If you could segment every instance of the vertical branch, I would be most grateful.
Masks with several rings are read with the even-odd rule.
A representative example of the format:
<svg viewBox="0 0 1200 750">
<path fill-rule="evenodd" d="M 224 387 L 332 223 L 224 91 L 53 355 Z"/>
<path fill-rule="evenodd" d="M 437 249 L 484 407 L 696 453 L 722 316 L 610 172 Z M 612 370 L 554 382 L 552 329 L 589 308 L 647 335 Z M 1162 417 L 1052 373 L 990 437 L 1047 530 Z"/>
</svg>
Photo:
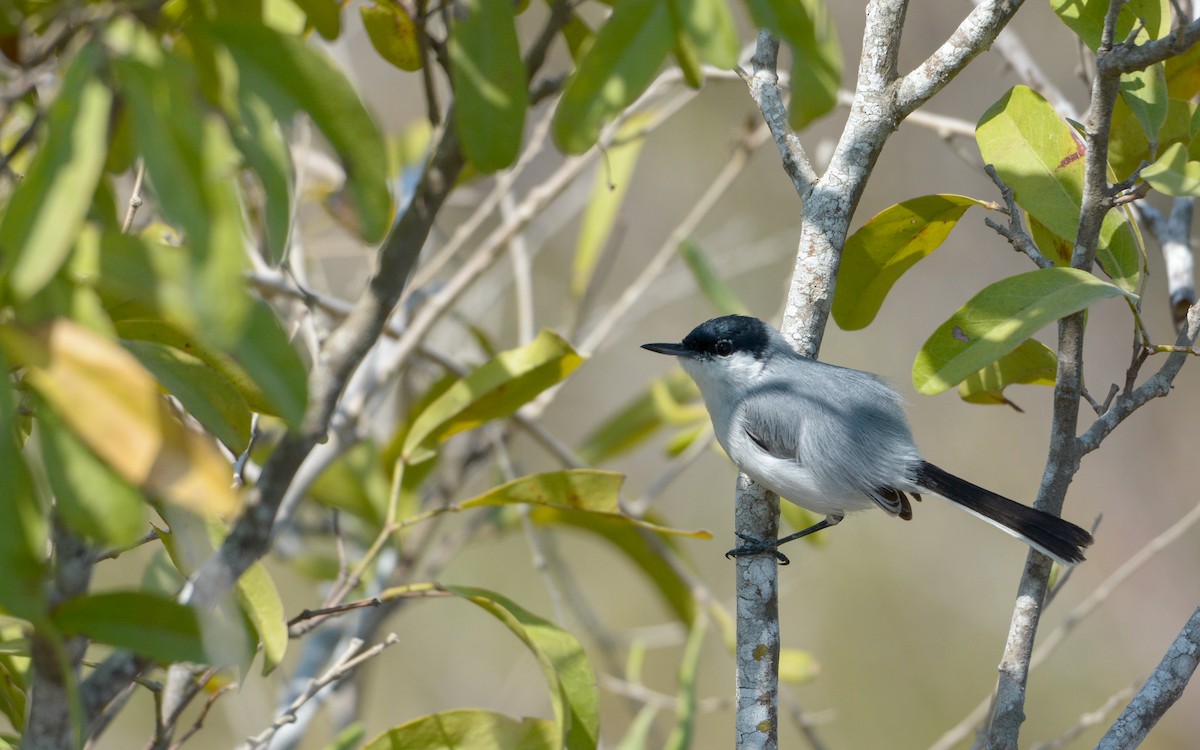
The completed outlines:
<svg viewBox="0 0 1200 750">
<path fill-rule="evenodd" d="M 1023 720 L 1027 678 L 1037 629 L 1046 596 L 1052 560 L 1031 549 L 1021 578 L 1008 636 L 999 667 L 999 682 L 985 747 L 995 750 L 1016 747 Z M 1080 457 L 1076 440 L 1082 387 L 1083 341 L 1086 316 L 1083 311 L 1062 319 L 1059 324 L 1058 357 L 1049 453 L 1034 507 L 1059 516 L 1070 484 L 1079 467 Z M 1092 81 L 1091 103 L 1085 118 L 1086 160 L 1081 214 L 1072 259 L 1072 267 L 1090 271 L 1093 266 L 1103 219 L 1112 204 L 1107 177 L 1109 134 L 1114 106 L 1117 98 L 1120 73 L 1100 71 Z M 1112 48 L 1117 18 L 1123 3 L 1113 2 L 1108 10 L 1103 37 L 1098 53 L 1101 58 Z"/>
</svg>

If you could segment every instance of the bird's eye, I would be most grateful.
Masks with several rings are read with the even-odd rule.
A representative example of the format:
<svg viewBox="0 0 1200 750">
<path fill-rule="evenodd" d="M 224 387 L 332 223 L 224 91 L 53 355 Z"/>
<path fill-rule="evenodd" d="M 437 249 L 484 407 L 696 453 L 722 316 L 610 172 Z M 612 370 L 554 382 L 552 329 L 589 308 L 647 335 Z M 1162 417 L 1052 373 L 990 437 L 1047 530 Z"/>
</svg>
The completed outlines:
<svg viewBox="0 0 1200 750">
<path fill-rule="evenodd" d="M 716 342 L 715 349 L 716 353 L 721 356 L 727 356 L 733 352 L 733 346 L 731 340 L 727 339 L 721 339 Z"/>
</svg>

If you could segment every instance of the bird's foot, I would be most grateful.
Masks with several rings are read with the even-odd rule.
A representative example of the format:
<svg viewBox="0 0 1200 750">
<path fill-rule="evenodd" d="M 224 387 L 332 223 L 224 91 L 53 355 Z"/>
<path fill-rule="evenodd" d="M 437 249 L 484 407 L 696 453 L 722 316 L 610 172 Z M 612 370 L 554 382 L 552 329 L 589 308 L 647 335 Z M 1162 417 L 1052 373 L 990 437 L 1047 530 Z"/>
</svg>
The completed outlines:
<svg viewBox="0 0 1200 750">
<path fill-rule="evenodd" d="M 746 543 L 726 552 L 725 557 L 730 558 L 760 554 L 769 552 L 774 556 L 780 565 L 789 565 L 790 561 L 788 557 L 778 550 L 778 540 L 759 540 L 744 534 L 735 532 L 738 537 Z"/>
</svg>

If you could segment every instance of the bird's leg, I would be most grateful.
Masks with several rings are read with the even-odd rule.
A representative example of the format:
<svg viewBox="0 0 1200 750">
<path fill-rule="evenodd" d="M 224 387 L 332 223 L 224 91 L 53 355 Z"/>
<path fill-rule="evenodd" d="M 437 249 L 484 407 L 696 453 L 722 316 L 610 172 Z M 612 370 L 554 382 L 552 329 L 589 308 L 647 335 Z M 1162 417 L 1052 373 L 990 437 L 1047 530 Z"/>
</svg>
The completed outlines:
<svg viewBox="0 0 1200 750">
<path fill-rule="evenodd" d="M 811 526 L 782 538 L 771 541 L 758 540 L 737 532 L 734 533 L 747 544 L 729 550 L 726 554 L 727 558 L 771 552 L 781 565 L 788 565 L 791 561 L 776 548 L 784 544 L 836 525 L 844 518 L 840 515 L 829 515 L 823 520 Z"/>
</svg>

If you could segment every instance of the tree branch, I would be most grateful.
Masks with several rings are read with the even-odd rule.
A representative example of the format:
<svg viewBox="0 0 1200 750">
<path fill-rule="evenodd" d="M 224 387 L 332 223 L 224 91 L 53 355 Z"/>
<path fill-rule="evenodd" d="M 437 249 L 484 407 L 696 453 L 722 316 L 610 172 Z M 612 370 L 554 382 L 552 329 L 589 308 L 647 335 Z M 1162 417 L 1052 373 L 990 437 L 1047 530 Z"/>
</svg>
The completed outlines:
<svg viewBox="0 0 1200 750">
<path fill-rule="evenodd" d="M 1200 660 L 1200 607 L 1190 617 L 1156 668 L 1147 679 L 1138 692 L 1098 743 L 1097 750 L 1119 750 L 1138 746 L 1166 711 L 1180 698 Z"/>
</svg>

